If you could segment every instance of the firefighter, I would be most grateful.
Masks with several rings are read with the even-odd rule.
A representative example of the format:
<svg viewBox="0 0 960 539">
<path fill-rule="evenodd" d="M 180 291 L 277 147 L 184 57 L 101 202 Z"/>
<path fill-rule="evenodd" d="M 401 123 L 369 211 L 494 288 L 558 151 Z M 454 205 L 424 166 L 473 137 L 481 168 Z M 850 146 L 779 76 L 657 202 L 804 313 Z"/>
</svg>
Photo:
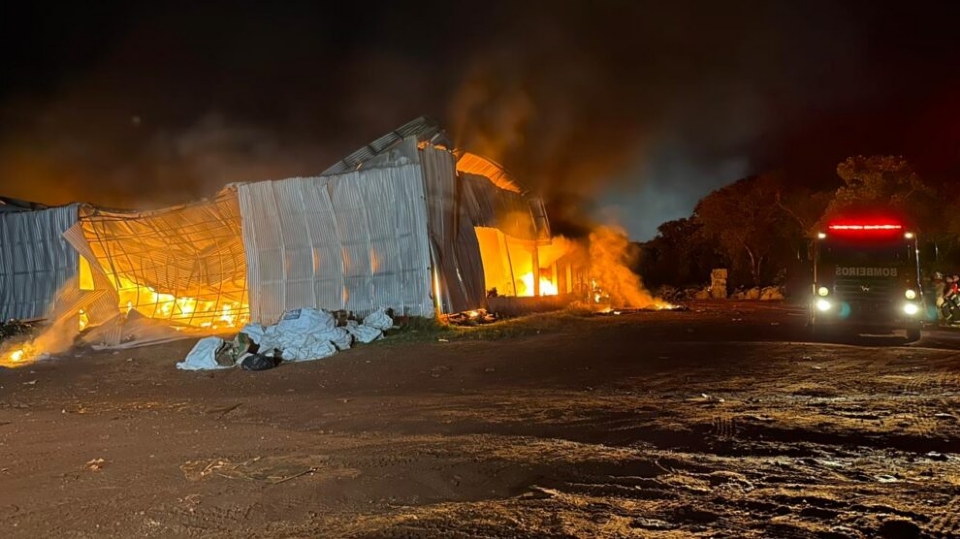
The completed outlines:
<svg viewBox="0 0 960 539">
<path fill-rule="evenodd" d="M 940 299 L 940 307 L 938 309 L 942 316 L 942 320 L 949 324 L 953 324 L 957 322 L 959 306 L 957 301 L 960 290 L 960 276 L 954 275 L 945 277 L 945 289 Z"/>
<path fill-rule="evenodd" d="M 939 323 L 944 322 L 944 316 L 941 310 L 942 305 L 944 301 L 944 296 L 946 287 L 943 273 L 937 271 L 933 273 L 931 280 L 932 299 L 934 300 L 934 310 Z"/>
<path fill-rule="evenodd" d="M 945 286 L 944 275 L 938 271 L 934 272 L 932 282 L 935 294 L 937 308 L 938 306 L 939 308 L 943 301 L 943 297 L 945 293 Z"/>
</svg>

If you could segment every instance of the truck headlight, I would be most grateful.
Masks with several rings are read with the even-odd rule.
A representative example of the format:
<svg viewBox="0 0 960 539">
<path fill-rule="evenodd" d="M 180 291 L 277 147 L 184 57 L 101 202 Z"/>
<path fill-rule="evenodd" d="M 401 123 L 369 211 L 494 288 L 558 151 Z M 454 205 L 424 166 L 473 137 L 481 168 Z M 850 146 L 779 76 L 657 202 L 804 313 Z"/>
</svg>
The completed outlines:
<svg viewBox="0 0 960 539">
<path fill-rule="evenodd" d="M 818 295 L 822 297 L 826 297 L 829 293 L 829 289 L 826 287 L 820 287 L 817 291 Z"/>
<path fill-rule="evenodd" d="M 831 302 L 825 299 L 819 299 L 816 303 L 816 308 L 820 311 L 824 312 L 830 310 L 832 306 Z"/>
<path fill-rule="evenodd" d="M 916 299 L 917 295 L 916 291 L 912 290 L 913 289 L 909 289 L 905 291 L 905 295 L 906 299 L 911 300 L 912 300 Z"/>
<path fill-rule="evenodd" d="M 912 316 L 916 315 L 919 311 L 919 307 L 913 303 L 905 303 L 903 309 L 906 315 Z"/>
</svg>

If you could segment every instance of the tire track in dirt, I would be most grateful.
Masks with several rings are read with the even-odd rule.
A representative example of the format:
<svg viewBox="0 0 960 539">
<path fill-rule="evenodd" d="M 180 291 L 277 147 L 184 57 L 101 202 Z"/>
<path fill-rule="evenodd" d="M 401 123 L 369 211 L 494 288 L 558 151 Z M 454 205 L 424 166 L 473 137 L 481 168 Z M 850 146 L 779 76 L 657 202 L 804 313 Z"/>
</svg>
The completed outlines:
<svg viewBox="0 0 960 539">
<path fill-rule="evenodd" d="M 940 377 L 928 373 L 916 372 L 909 376 L 909 380 L 900 387 L 902 396 L 901 402 L 907 414 L 907 418 L 900 418 L 900 424 L 912 429 L 922 436 L 933 436 L 939 429 L 939 422 L 936 417 L 936 412 L 931 411 L 930 399 L 926 392 L 942 387 Z"/>
<path fill-rule="evenodd" d="M 960 496 L 956 496 L 944 507 L 940 515 L 935 516 L 926 527 L 926 531 L 934 537 L 943 539 L 960 537 Z"/>
<path fill-rule="evenodd" d="M 163 511 L 153 513 L 153 518 L 174 533 L 184 533 L 194 536 L 204 536 L 211 533 L 237 531 L 251 524 L 252 516 L 262 514 L 264 508 L 258 503 L 241 504 L 225 507 L 198 502 L 188 503 L 184 506 L 176 507 Z"/>
<path fill-rule="evenodd" d="M 739 431 L 737 417 L 732 415 L 722 415 L 714 418 L 712 423 L 713 427 L 711 433 L 718 438 L 726 440 L 736 438 Z"/>
<path fill-rule="evenodd" d="M 905 375 L 906 381 L 898 386 L 898 395 L 893 398 L 905 411 L 898 419 L 898 426 L 910 429 L 922 437 L 939 438 L 946 436 L 955 436 L 957 432 L 957 418 L 952 412 L 954 407 L 947 396 L 958 394 L 956 389 L 960 387 L 960 377 L 953 373 L 943 372 L 928 372 L 916 370 Z"/>
</svg>

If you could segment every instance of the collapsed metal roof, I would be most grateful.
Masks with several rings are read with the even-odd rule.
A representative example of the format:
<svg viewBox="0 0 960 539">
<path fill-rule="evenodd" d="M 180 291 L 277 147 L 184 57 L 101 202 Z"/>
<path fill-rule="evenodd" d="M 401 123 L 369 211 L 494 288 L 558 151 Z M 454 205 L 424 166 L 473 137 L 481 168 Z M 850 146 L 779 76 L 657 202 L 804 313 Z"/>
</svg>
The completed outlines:
<svg viewBox="0 0 960 539">
<path fill-rule="evenodd" d="M 22 200 L 9 197 L 4 197 L 0 196 L 0 213 L 7 212 L 34 211 L 48 209 L 49 206 L 40 203 Z"/>
<path fill-rule="evenodd" d="M 407 138 L 415 135 L 418 145 L 426 144 L 451 150 L 457 161 L 457 170 L 464 173 L 480 175 L 487 178 L 499 188 L 525 195 L 529 190 L 499 164 L 490 159 L 463 149 L 453 149 L 453 143 L 438 122 L 426 116 L 422 116 L 386 134 L 352 153 L 321 173 L 321 176 L 344 173 L 357 170 L 363 167 L 364 163 L 397 147 Z"/>
<path fill-rule="evenodd" d="M 416 136 L 418 143 L 427 143 L 441 146 L 450 147 L 451 143 L 446 134 L 437 122 L 425 116 L 422 116 L 382 136 L 365 146 L 348 155 L 326 170 L 322 172 L 321 176 L 344 173 L 356 170 L 362 166 L 364 162 L 386 152 L 400 144 L 408 137 Z"/>
<path fill-rule="evenodd" d="M 489 159 L 473 153 L 458 149 L 453 152 L 457 158 L 456 168 L 459 172 L 480 175 L 487 178 L 499 188 L 514 192 L 520 194 L 527 194 L 527 189 L 499 164 Z"/>
</svg>

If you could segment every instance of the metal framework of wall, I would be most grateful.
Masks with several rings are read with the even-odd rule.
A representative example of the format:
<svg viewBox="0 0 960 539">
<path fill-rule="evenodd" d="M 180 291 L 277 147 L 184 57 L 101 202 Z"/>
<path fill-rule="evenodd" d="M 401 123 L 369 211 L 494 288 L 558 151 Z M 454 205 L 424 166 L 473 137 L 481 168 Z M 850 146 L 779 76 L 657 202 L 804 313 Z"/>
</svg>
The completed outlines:
<svg viewBox="0 0 960 539">
<path fill-rule="evenodd" d="M 214 328 L 235 327 L 250 318 L 247 297 L 246 258 L 241 235 L 240 215 L 236 190 L 228 187 L 212 200 L 149 212 L 115 212 L 95 210 L 84 216 L 65 236 L 90 266 L 90 279 L 81 278 L 80 289 L 100 289 L 109 286 L 118 309 L 135 310 L 144 316 L 196 328 Z"/>
</svg>

